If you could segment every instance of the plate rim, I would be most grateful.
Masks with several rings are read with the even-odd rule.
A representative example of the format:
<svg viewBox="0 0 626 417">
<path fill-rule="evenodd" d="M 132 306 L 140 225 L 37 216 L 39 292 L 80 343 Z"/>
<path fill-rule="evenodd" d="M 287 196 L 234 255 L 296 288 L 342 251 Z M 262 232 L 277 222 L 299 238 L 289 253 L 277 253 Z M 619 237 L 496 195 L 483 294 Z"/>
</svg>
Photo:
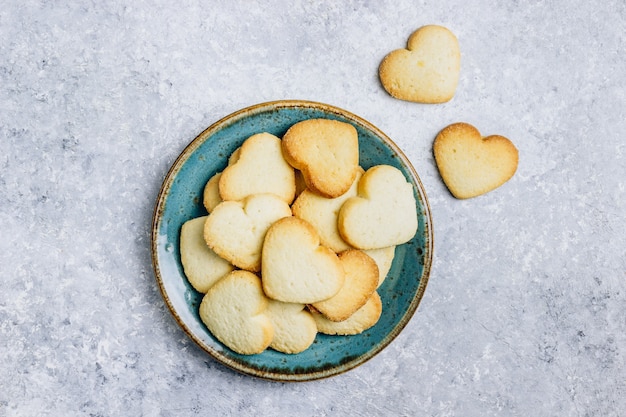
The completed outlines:
<svg viewBox="0 0 626 417">
<path fill-rule="evenodd" d="M 178 325 L 203 351 L 207 353 L 217 362 L 237 372 L 267 380 L 283 382 L 296 382 L 316 380 L 342 374 L 363 364 L 385 349 L 402 331 L 411 320 L 420 304 L 428 284 L 432 267 L 434 246 L 433 221 L 430 207 L 423 184 L 413 165 L 396 143 L 372 123 L 353 113 L 336 106 L 309 100 L 288 99 L 263 102 L 245 107 L 226 115 L 207 127 L 186 145 L 171 165 L 164 177 L 156 199 L 151 220 L 151 254 L 152 268 L 161 294 L 165 303 Z M 417 186 L 415 190 L 419 197 L 423 206 L 425 249 L 423 256 L 424 263 L 419 285 L 407 309 L 392 330 L 386 334 L 382 340 L 367 352 L 347 362 L 328 368 L 302 373 L 284 373 L 262 370 L 244 365 L 240 362 L 223 355 L 217 350 L 203 342 L 188 326 L 177 311 L 168 294 L 161 273 L 158 252 L 159 231 L 166 200 L 177 174 L 192 154 L 215 132 L 245 117 L 282 108 L 311 108 L 342 117 L 372 132 L 386 143 L 398 157 L 409 172 Z"/>
</svg>

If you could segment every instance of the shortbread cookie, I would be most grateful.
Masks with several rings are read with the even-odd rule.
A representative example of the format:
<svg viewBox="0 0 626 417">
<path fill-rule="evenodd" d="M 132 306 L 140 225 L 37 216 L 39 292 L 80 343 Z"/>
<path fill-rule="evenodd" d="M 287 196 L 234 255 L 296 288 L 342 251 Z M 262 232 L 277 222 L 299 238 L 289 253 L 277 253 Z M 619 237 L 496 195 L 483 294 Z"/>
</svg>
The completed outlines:
<svg viewBox="0 0 626 417">
<path fill-rule="evenodd" d="M 262 267 L 263 287 L 266 293 L 270 298 L 285 302 L 308 304 L 313 303 L 330 298 L 337 293 L 345 280 L 343 267 L 337 256 L 332 250 L 320 245 L 319 237 L 313 226 L 303 220 L 293 217 L 288 217 L 278 221 L 271 226 L 267 232 L 263 246 L 262 259 Z"/>
<path fill-rule="evenodd" d="M 180 249 L 181 261 L 185 275 L 192 286 L 199 292 L 206 293 L 211 286 L 228 273 L 235 268 L 227 261 L 218 256 L 215 252 L 208 247 L 203 238 L 203 232 L 204 226 L 207 216 L 203 216 L 188 221 L 184 223 L 181 229 L 180 240 Z"/>
<path fill-rule="evenodd" d="M 269 301 L 262 290 L 260 278 L 248 271 L 237 270 L 230 273 L 211 287 L 202 300 L 199 310 L 200 318 L 214 336 L 220 341 L 235 352 L 242 354 L 256 354 L 265 350 L 273 340 L 274 328 L 271 320 L 266 311 Z"/>
<path fill-rule="evenodd" d="M 269 348 L 285 353 L 292 354 L 301 352 L 307 349 L 313 342 L 317 333 L 317 327 L 311 313 L 305 309 L 305 304 L 287 303 L 274 300 L 270 300 L 268 305 L 267 312 L 274 326 L 274 336 Z"/>
<path fill-rule="evenodd" d="M 343 239 L 355 248 L 364 249 L 374 249 L 402 244 L 408 241 L 415 235 L 418 225 L 416 203 L 412 186 L 405 178 L 402 172 L 398 169 L 389 165 L 377 165 L 367 170 L 360 180 L 358 186 L 358 196 L 349 198 L 343 205 L 338 215 L 338 229 Z"/>
<path fill-rule="evenodd" d="M 382 284 L 390 270 L 395 256 L 395 250 L 396 246 L 391 246 L 378 249 L 363 250 L 369 256 L 376 262 L 379 272 L 379 278 L 377 288 Z"/>
<path fill-rule="evenodd" d="M 385 90 L 394 97 L 404 100 L 423 103 L 442 103 L 450 100 L 454 95 L 458 83 L 460 71 L 460 50 L 458 41 L 455 35 L 445 27 L 434 25 L 429 25 L 420 28 L 411 35 L 408 41 L 407 49 L 399 49 L 391 52 L 383 60 L 379 68 L 379 76 Z"/>
<path fill-rule="evenodd" d="M 358 133 L 352 125 L 341 121 L 326 119 L 310 119 L 296 123 L 289 128 L 283 137 L 282 146 L 284 157 L 293 167 L 301 171 L 308 188 L 325 197 L 334 198 L 344 194 L 350 187 L 353 182 L 357 172 L 359 161 Z"/>
<path fill-rule="evenodd" d="M 444 182 L 450 191 L 456 198 L 463 199 L 475 197 L 493 190 L 508 181 L 515 174 L 518 164 L 518 150 L 509 139 L 498 135 L 482 137 L 479 131 L 471 125 L 466 123 L 455 123 L 443 129 L 437 136 L 433 145 L 433 151 L 438 169 Z"/>
<path fill-rule="evenodd" d="M 290 205 L 295 195 L 295 184 L 294 169 L 284 160 L 281 148 L 281 140 L 277 137 L 268 133 L 260 133 L 252 136 L 243 143 L 237 157 L 231 156 L 229 164 L 224 170 L 219 181 L 219 192 L 222 199 L 230 201 L 241 200 L 250 195 L 265 193 L 273 193 Z"/>
<path fill-rule="evenodd" d="M 211 213 L 216 206 L 223 201 L 220 196 L 219 191 L 219 180 L 221 177 L 221 171 L 210 178 L 206 184 L 203 191 L 203 204 L 208 213 Z"/>
<path fill-rule="evenodd" d="M 337 220 L 340 208 L 348 198 L 356 196 L 358 182 L 364 172 L 362 168 L 358 166 L 357 175 L 351 187 L 342 195 L 332 199 L 323 197 L 307 189 L 301 193 L 292 205 L 292 211 L 295 216 L 308 222 L 314 227 L 319 234 L 321 243 L 335 252 L 338 253 L 351 248 L 340 236 L 337 226 Z"/>
<path fill-rule="evenodd" d="M 345 272 L 345 280 L 343 285 L 337 294 L 330 298 L 313 304 L 314 309 L 332 321 L 343 321 L 347 319 L 367 302 L 378 285 L 379 275 L 378 268 L 374 260 L 363 252 L 359 250 L 352 249 L 343 252 L 338 255 Z"/>
<path fill-rule="evenodd" d="M 382 312 L 382 302 L 377 292 L 374 292 L 368 301 L 363 306 L 347 319 L 340 322 L 336 322 L 329 320 L 320 313 L 312 312 L 314 318 L 318 329 L 318 332 L 331 335 L 353 335 L 358 334 L 374 326 L 378 321 Z"/>
<path fill-rule="evenodd" d="M 255 272 L 260 271 L 261 254 L 263 242 L 266 232 L 271 225 L 281 218 L 291 216 L 291 210 L 288 204 L 273 194 L 256 194 L 247 197 L 241 201 L 225 201 L 216 206 L 205 222 L 204 233 L 204 238 L 209 247 L 220 256 L 239 268 Z"/>
</svg>

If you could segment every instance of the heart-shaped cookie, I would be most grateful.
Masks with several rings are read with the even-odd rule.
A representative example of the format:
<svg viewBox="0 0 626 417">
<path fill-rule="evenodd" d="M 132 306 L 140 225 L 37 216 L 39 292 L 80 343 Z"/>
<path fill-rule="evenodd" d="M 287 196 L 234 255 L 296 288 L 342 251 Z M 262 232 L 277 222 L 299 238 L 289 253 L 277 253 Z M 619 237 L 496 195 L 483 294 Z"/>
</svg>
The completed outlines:
<svg viewBox="0 0 626 417">
<path fill-rule="evenodd" d="M 225 275 L 235 269 L 229 262 L 221 258 L 212 250 L 207 245 L 203 237 L 203 233 L 204 227 L 207 217 L 203 216 L 189 220 L 182 225 L 180 237 L 180 246 L 181 262 L 183 266 L 185 274 L 192 286 L 199 292 L 206 293 L 211 286 Z"/>
<path fill-rule="evenodd" d="M 384 58 L 379 68 L 379 76 L 382 84 L 386 91 L 394 97 L 404 100 L 423 103 L 442 103 L 450 100 L 454 95 L 458 83 L 460 71 L 460 50 L 457 38 L 451 31 L 444 27 L 436 25 L 429 25 L 420 28 L 411 35 L 408 41 L 407 49 L 394 50 Z"/>
<path fill-rule="evenodd" d="M 497 135 L 482 137 L 478 129 L 468 123 L 455 123 L 443 129 L 437 136 L 433 145 L 433 151 L 438 169 L 443 180 L 450 191 L 456 198 L 463 199 L 471 198 L 488 192 L 502 185 L 512 177 L 517 170 L 519 154 L 517 149 L 511 141 L 505 137 Z"/>
<path fill-rule="evenodd" d="M 398 169 L 389 165 L 378 165 L 368 169 L 359 181 L 358 188 L 358 196 L 349 198 L 340 209 L 338 219 L 338 230 L 343 239 L 355 248 L 364 249 L 375 249 L 403 244 L 411 239 L 415 235 L 418 225 L 416 203 L 412 186 L 405 178 L 402 172 Z"/>
<path fill-rule="evenodd" d="M 239 268 L 255 272 L 260 270 L 261 255 L 263 242 L 266 232 L 273 223 L 284 217 L 291 216 L 291 210 L 288 204 L 273 194 L 256 194 L 247 197 L 241 201 L 224 201 L 216 206 L 206 220 L 204 228 L 204 238 L 209 247 L 220 256 Z"/>
<path fill-rule="evenodd" d="M 281 140 L 277 137 L 268 133 L 259 133 L 248 138 L 242 145 L 229 159 L 229 164 L 223 171 L 219 180 L 219 194 L 223 200 L 241 200 L 249 195 L 265 193 L 275 194 L 289 204 L 293 201 L 295 193 L 295 178 L 294 169 L 287 163 L 283 157 L 281 146 Z"/>
<path fill-rule="evenodd" d="M 341 263 L 334 252 L 320 244 L 319 236 L 313 227 L 305 221 L 294 217 L 287 217 L 276 222 L 268 230 L 263 244 L 262 263 L 263 288 L 270 298 L 285 302 L 308 304 L 330 298 L 338 292 L 344 281 L 344 271 Z"/>
<path fill-rule="evenodd" d="M 305 309 L 305 304 L 287 303 L 271 299 L 268 305 L 267 312 L 274 326 L 274 336 L 270 346 L 273 349 L 285 353 L 293 354 L 301 352 L 307 349 L 313 342 L 317 333 L 317 327 L 311 313 Z"/>
<path fill-rule="evenodd" d="M 330 298 L 313 304 L 313 308 L 322 314 L 331 321 L 342 321 L 347 319 L 366 303 L 376 289 L 378 284 L 379 274 L 378 267 L 373 259 L 360 250 L 350 249 L 339 254 L 339 258 L 344 268 L 345 274 L 345 280 L 343 285 L 337 294 Z"/>
<path fill-rule="evenodd" d="M 200 318 L 215 337 L 235 352 L 242 354 L 255 354 L 264 351 L 272 341 L 274 333 L 274 327 L 266 311 L 269 301 L 263 292 L 260 278 L 248 271 L 237 270 L 230 273 L 223 278 L 210 288 L 203 298 L 199 310 Z"/>
<path fill-rule="evenodd" d="M 306 184 L 309 189 L 322 196 L 329 198 L 334 198 L 343 194 L 349 189 L 355 178 L 359 164 L 359 155 L 358 134 L 355 128 L 350 124 L 335 120 L 327 119 L 310 119 L 296 123 L 289 128 L 283 137 L 282 142 L 283 155 L 292 166 L 302 172 Z"/>
</svg>

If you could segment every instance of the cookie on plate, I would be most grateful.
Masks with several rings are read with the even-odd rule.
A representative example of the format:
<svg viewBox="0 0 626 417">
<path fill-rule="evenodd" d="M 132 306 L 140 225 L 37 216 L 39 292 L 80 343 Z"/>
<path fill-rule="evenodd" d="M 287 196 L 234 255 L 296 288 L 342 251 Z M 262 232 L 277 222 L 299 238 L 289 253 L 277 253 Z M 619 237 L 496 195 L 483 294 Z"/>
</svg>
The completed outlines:
<svg viewBox="0 0 626 417">
<path fill-rule="evenodd" d="M 406 179 L 400 170 L 389 165 L 378 165 L 368 169 L 358 183 L 358 195 L 347 200 L 340 209 L 338 219 L 338 229 L 343 239 L 349 244 L 356 248 L 363 249 L 375 249 L 403 244 L 407 242 L 415 235 L 418 225 L 416 204 L 413 187 Z"/>
<path fill-rule="evenodd" d="M 262 289 L 260 278 L 248 271 L 237 270 L 231 272 L 209 289 L 202 299 L 199 310 L 200 318 L 214 336 L 225 345 L 237 353 L 249 355 L 263 352 L 272 342 L 274 334 L 274 328 L 271 320 L 266 311 L 269 301 Z"/>
<path fill-rule="evenodd" d="M 433 145 L 433 151 L 438 169 L 443 180 L 450 191 L 456 198 L 463 199 L 475 197 L 493 190 L 506 182 L 513 176 L 517 169 L 519 156 L 517 149 L 511 141 L 505 137 L 497 135 L 483 137 L 475 127 L 467 123 L 455 123 L 444 128 L 437 136 Z"/>
<path fill-rule="evenodd" d="M 312 304 L 313 308 L 331 321 L 343 321 L 347 319 L 360 308 L 365 304 L 377 287 L 379 279 L 378 267 L 373 259 L 360 250 L 351 249 L 343 252 L 338 255 L 345 272 L 345 278 L 344 283 L 339 292 L 329 299 Z"/>
<path fill-rule="evenodd" d="M 267 231 L 263 245 L 262 258 L 261 262 L 264 291 L 270 298 L 285 302 L 309 304 L 330 298 L 338 292 L 344 283 L 345 275 L 343 267 L 336 254 L 328 248 L 320 245 L 319 237 L 315 229 L 306 221 L 293 217 L 286 217 L 273 224 Z"/>
<path fill-rule="evenodd" d="M 183 271 L 192 287 L 198 292 L 205 293 L 218 281 L 235 268 L 226 260 L 221 258 L 207 246 L 203 237 L 204 223 L 207 217 L 203 216 L 186 221 L 183 225 L 180 231 L 180 260 L 183 266 Z"/>
<path fill-rule="evenodd" d="M 224 170 L 219 180 L 219 192 L 222 200 L 233 201 L 241 200 L 250 195 L 268 193 L 276 195 L 288 204 L 293 201 L 295 194 L 295 178 L 294 169 L 287 163 L 283 157 L 281 146 L 281 140 L 277 137 L 268 133 L 258 133 L 245 140 L 240 149 L 235 151 L 229 159 L 229 164 Z"/>
<path fill-rule="evenodd" d="M 274 194 L 253 194 L 240 201 L 224 201 L 216 206 L 206 220 L 204 228 L 204 238 L 208 246 L 220 256 L 239 268 L 255 272 L 261 269 L 261 255 L 264 238 L 269 227 L 278 220 L 292 215 L 291 210 L 288 204 Z"/>
<path fill-rule="evenodd" d="M 318 329 L 318 332 L 331 335 L 353 335 L 358 334 L 374 326 L 378 321 L 382 312 L 382 303 L 380 297 L 377 292 L 374 292 L 367 302 L 349 318 L 340 322 L 331 321 L 321 314 L 316 312 L 312 312 L 314 318 Z"/>
<path fill-rule="evenodd" d="M 423 103 L 441 103 L 449 101 L 455 95 L 460 73 L 460 48 L 456 36 L 448 29 L 442 26 L 434 25 L 428 25 L 418 29 L 410 36 L 406 49 L 399 49 L 391 52 L 383 60 L 379 68 L 379 75 L 382 85 L 389 94 L 396 98 L 408 101 Z"/>
<path fill-rule="evenodd" d="M 282 140 L 282 148 L 285 159 L 295 168 L 301 171 L 308 188 L 322 196 L 329 198 L 334 198 L 343 194 L 349 189 L 357 174 L 359 159 L 358 133 L 352 124 L 330 119 L 309 119 L 294 124 L 287 130 Z"/>
<path fill-rule="evenodd" d="M 205 242 L 203 236 L 204 224 L 208 216 L 203 216 L 186 221 L 181 228 L 180 241 L 180 249 L 181 261 L 184 273 L 191 285 L 199 292 L 204 293 L 221 278 L 234 269 L 233 265 L 220 257 L 212 250 L 208 246 Z"/>
<path fill-rule="evenodd" d="M 317 327 L 311 313 L 305 309 L 305 304 L 287 303 L 271 299 L 268 305 L 267 312 L 274 326 L 274 337 L 269 347 L 280 352 L 291 354 L 299 353 L 307 349 L 313 342 L 317 334 Z"/>
</svg>

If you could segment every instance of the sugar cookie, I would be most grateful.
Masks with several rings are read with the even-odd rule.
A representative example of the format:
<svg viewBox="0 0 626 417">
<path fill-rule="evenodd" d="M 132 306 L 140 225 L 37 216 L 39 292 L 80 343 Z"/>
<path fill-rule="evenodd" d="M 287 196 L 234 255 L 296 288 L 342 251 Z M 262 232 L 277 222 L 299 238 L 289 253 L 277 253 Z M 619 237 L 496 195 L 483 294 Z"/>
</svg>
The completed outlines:
<svg viewBox="0 0 626 417">
<path fill-rule="evenodd" d="M 379 68 L 379 76 L 385 90 L 394 97 L 404 100 L 423 103 L 441 103 L 449 101 L 454 95 L 458 83 L 460 71 L 460 50 L 457 38 L 451 31 L 444 27 L 436 25 L 429 25 L 420 28 L 410 36 L 406 49 L 399 49 L 391 52 L 383 60 Z"/>
<path fill-rule="evenodd" d="M 271 320 L 275 330 L 273 339 L 270 345 L 271 348 L 280 352 L 292 354 L 301 352 L 307 349 L 313 342 L 317 333 L 317 326 L 310 312 L 305 309 L 305 304 L 287 303 L 274 300 L 270 300 L 267 310 L 267 313 Z"/>
<path fill-rule="evenodd" d="M 418 225 L 416 203 L 412 186 L 405 178 L 400 170 L 389 165 L 378 165 L 368 169 L 359 181 L 358 188 L 358 196 L 349 198 L 340 209 L 338 219 L 338 229 L 343 239 L 354 247 L 362 249 L 374 249 L 402 244 L 407 242 L 415 235 Z"/>
<path fill-rule="evenodd" d="M 269 193 L 276 195 L 290 205 L 295 195 L 295 178 L 294 169 L 287 163 L 283 157 L 281 146 L 281 140 L 277 137 L 268 133 L 259 133 L 248 138 L 242 145 L 236 156 L 231 156 L 229 164 L 224 170 L 219 181 L 219 192 L 222 200 L 241 200 L 250 195 L 256 194 Z"/>
<path fill-rule="evenodd" d="M 343 284 L 345 277 L 343 267 L 336 254 L 328 248 L 320 245 L 319 236 L 313 227 L 305 221 L 294 217 L 286 217 L 273 224 L 268 230 L 264 241 L 261 264 L 264 290 L 269 297 L 280 301 L 305 304 L 314 303 L 331 297 L 337 293 Z"/>
<path fill-rule="evenodd" d="M 505 183 L 513 176 L 517 169 L 519 156 L 517 149 L 509 139 L 498 135 L 483 137 L 475 127 L 466 123 L 455 123 L 443 129 L 437 136 L 433 145 L 433 151 L 438 169 L 443 180 L 450 191 L 456 198 L 463 199 L 471 198 L 491 191 Z"/>
<path fill-rule="evenodd" d="M 218 256 L 215 252 L 208 247 L 203 238 L 203 230 L 207 215 L 186 221 L 181 228 L 180 241 L 180 247 L 181 261 L 185 275 L 192 286 L 199 292 L 206 293 L 211 286 L 228 273 L 235 268 L 227 261 Z"/>
<path fill-rule="evenodd" d="M 203 298 L 199 310 L 200 318 L 215 337 L 235 352 L 242 354 L 254 354 L 262 352 L 270 345 L 274 335 L 274 327 L 266 311 L 269 301 L 262 290 L 260 278 L 248 271 L 237 270 L 230 273 L 210 288 Z"/>
<path fill-rule="evenodd" d="M 325 197 L 332 198 L 340 196 L 348 190 L 353 182 L 357 172 L 359 161 L 358 133 L 351 124 L 331 119 L 309 119 L 297 123 L 290 127 L 282 138 L 282 146 L 284 157 L 293 167 L 301 171 L 308 188 Z"/>
<path fill-rule="evenodd" d="M 216 206 L 205 222 L 204 233 L 204 238 L 208 246 L 220 256 L 239 268 L 255 272 L 260 271 L 261 256 L 263 241 L 268 228 L 275 222 L 281 218 L 291 216 L 291 210 L 288 204 L 273 194 L 256 194 L 247 197 L 241 201 L 225 201 Z"/>
</svg>

